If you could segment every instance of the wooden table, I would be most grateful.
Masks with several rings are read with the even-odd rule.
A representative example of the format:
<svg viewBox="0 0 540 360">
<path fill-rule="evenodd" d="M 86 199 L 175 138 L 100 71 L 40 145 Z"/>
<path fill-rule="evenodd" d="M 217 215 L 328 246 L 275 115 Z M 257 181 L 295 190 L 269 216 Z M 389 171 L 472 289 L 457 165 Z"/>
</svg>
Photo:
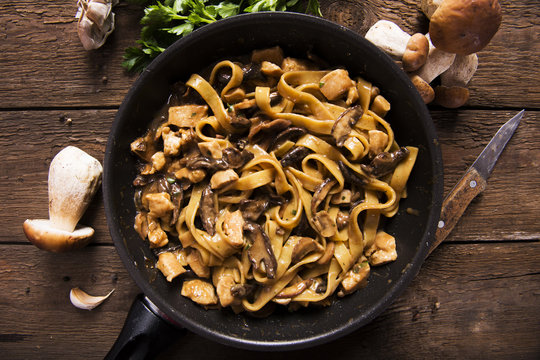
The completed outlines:
<svg viewBox="0 0 540 360">
<path fill-rule="evenodd" d="M 427 260 L 414 282 L 380 317 L 360 330 L 324 346 L 288 353 L 254 353 L 227 347 L 191 334 L 180 339 L 159 358 L 207 359 L 240 358 L 274 359 L 301 355 L 311 359 L 326 359 L 387 358 L 540 358 L 540 172 L 540 80 L 539 3 L 531 0 L 502 0 L 503 24 L 490 45 L 479 53 L 479 69 L 470 84 L 471 97 L 467 106 L 455 111 L 429 106 L 439 134 L 444 159 L 445 189 L 447 193 L 502 124 L 522 108 L 527 109 L 520 126 L 499 161 L 489 181 L 487 190 L 472 203 L 451 235 Z M 52 157 L 66 145 L 78 146 L 102 161 L 109 129 L 119 105 L 135 78 L 124 73 L 120 65 L 124 48 L 133 44 L 138 34 L 142 8 L 122 3 L 116 7 L 117 29 L 101 50 L 86 52 L 81 46 L 76 33 L 75 0 L 52 1 L 4 0 L 0 6 L 0 194 L 0 355 L 6 359 L 98 359 L 103 357 L 116 339 L 132 301 L 139 291 L 124 268 L 109 236 L 100 191 L 81 222 L 95 227 L 95 240 L 89 247 L 77 252 L 58 254 L 43 252 L 27 242 L 21 228 L 25 218 L 47 218 L 47 171 Z M 427 20 L 419 10 L 420 1 L 350 0 L 327 0 L 322 3 L 324 16 L 363 34 L 377 19 L 390 19 L 409 32 L 427 31 Z M 80 287 L 93 294 L 104 294 L 114 288 L 116 292 L 103 305 L 92 311 L 77 310 L 69 301 L 69 289 Z"/>
</svg>

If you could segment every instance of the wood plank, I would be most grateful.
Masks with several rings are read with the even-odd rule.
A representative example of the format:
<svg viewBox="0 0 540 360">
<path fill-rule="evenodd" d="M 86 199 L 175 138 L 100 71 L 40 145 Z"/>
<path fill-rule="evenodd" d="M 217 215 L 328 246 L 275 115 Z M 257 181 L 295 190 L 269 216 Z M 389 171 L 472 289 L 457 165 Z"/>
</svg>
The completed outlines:
<svg viewBox="0 0 540 360">
<path fill-rule="evenodd" d="M 77 36 L 74 15 L 76 11 L 76 2 L 69 0 L 51 2 L 19 1 L 4 1 L 0 7 L 0 34 L 4 40 L 0 58 L 3 70 L 0 76 L 0 108 L 13 108 L 99 106 L 118 106 L 136 77 L 127 75 L 120 66 L 125 48 L 133 45 L 138 36 L 140 27 L 138 22 L 142 14 L 140 7 L 122 2 L 115 8 L 117 23 L 116 29 L 103 48 L 89 52 L 83 49 Z M 540 107 L 540 90 L 536 83 L 540 66 L 540 43 L 536 40 L 539 29 L 539 10 L 535 3 L 524 0 L 514 1 L 501 1 L 504 14 L 502 26 L 490 45 L 479 53 L 480 66 L 470 85 L 471 97 L 468 106 L 501 107 Z M 358 0 L 347 1 L 323 0 L 322 7 L 324 17 L 364 34 L 373 23 L 380 19 L 392 20 L 411 33 L 428 31 L 428 21 L 419 9 L 418 2 L 381 0 L 362 1 Z"/>
<path fill-rule="evenodd" d="M 359 354 L 368 358 L 480 358 L 501 359 L 513 356 L 524 359 L 532 359 L 540 355 L 540 344 L 537 340 L 540 333 L 540 324 L 536 315 L 540 310 L 540 242 L 520 242 L 500 244 L 445 244 L 433 253 L 409 288 L 377 319 L 365 327 L 331 343 L 300 351 L 276 353 L 256 353 L 223 346 L 193 334 L 186 335 L 160 356 L 160 359 L 184 358 L 192 359 L 204 349 L 205 359 L 237 358 L 242 359 L 278 359 L 284 356 L 323 359 L 332 353 L 336 359 L 358 358 Z M 122 266 L 114 248 L 110 246 L 92 246 L 78 252 L 69 254 L 51 254 L 40 251 L 31 246 L 15 245 L 0 245 L 0 288 L 3 294 L 0 304 L 0 341 L 4 356 L 10 359 L 38 358 L 42 359 L 73 358 L 95 359 L 103 358 L 117 336 L 132 301 L 138 290 Z M 105 293 L 115 288 L 114 295 L 93 311 L 78 310 L 71 305 L 68 298 L 69 290 L 76 286 L 96 295 Z"/>
<path fill-rule="evenodd" d="M 109 130 L 115 115 L 115 110 L 57 110 L 51 111 L 10 111 L 0 112 L 0 153 L 4 154 L 0 167 L 0 192 L 4 194 L 3 215 L 0 219 L 0 226 L 5 230 L 0 233 L 0 243 L 26 242 L 21 226 L 26 218 L 48 218 L 47 177 L 48 167 L 54 155 L 64 147 L 70 145 L 78 146 L 102 162 Z M 540 112 L 527 112 L 521 124 L 499 161 L 489 181 L 487 190 L 474 200 L 447 241 L 519 240 L 540 238 L 540 224 L 537 220 L 540 182 L 538 175 L 538 160 L 540 156 L 540 144 L 535 140 L 540 131 Z M 445 192 L 447 193 L 472 163 L 500 126 L 516 112 L 510 111 L 444 111 L 431 111 L 439 134 L 445 170 Z M 80 223 L 93 226 L 96 231 L 94 242 L 111 244 L 104 213 L 102 197 L 100 190 Z M 71 126 L 65 123 L 64 118 L 72 118 Z M 486 218 L 491 219 L 490 226 L 486 227 Z"/>
</svg>

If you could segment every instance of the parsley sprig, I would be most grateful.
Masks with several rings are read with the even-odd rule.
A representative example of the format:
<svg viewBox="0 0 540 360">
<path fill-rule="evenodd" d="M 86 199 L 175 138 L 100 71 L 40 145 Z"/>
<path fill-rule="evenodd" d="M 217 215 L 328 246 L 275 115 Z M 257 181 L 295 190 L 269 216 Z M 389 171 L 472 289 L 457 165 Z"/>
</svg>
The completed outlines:
<svg viewBox="0 0 540 360">
<path fill-rule="evenodd" d="M 140 21 L 143 26 L 140 35 L 140 39 L 136 41 L 138 45 L 126 48 L 122 65 L 128 72 L 140 72 L 157 56 L 178 39 L 190 33 L 196 28 L 237 14 L 244 13 L 266 11 L 286 11 L 310 13 L 322 17 L 319 0 L 223 0 L 165 0 L 161 1 L 135 0 L 128 1 L 146 6 L 144 10 L 144 14 Z"/>
</svg>

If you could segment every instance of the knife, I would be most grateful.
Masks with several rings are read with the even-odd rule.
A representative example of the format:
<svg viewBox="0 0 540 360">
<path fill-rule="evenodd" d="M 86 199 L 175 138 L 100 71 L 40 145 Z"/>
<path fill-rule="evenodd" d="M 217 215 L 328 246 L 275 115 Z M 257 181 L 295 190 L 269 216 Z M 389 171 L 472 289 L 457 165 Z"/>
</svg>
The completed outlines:
<svg viewBox="0 0 540 360">
<path fill-rule="evenodd" d="M 488 179 L 498 159 L 505 147 L 517 128 L 524 113 L 524 109 L 516 115 L 502 126 L 481 153 L 464 175 L 445 198 L 443 202 L 439 221 L 435 236 L 435 241 L 430 247 L 428 255 L 442 242 L 444 241 L 457 223 L 472 200 L 486 188 Z"/>
</svg>

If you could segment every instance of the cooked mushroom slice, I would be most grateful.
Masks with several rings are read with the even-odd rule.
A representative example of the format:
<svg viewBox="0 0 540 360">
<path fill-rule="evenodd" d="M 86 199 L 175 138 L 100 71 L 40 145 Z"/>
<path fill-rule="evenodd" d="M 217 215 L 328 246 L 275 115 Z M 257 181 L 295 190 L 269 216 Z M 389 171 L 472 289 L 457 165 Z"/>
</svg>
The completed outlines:
<svg viewBox="0 0 540 360">
<path fill-rule="evenodd" d="M 340 210 L 337 214 L 336 219 L 336 223 L 338 230 L 341 230 L 348 226 L 349 219 L 349 215 L 341 211 Z"/>
<path fill-rule="evenodd" d="M 344 143 L 351 131 L 353 127 L 363 114 L 363 110 L 360 105 L 356 105 L 356 106 L 349 108 L 342 113 L 335 122 L 332 129 L 331 133 L 335 140 L 338 147 L 342 147 Z"/>
<path fill-rule="evenodd" d="M 243 167 L 247 163 L 254 158 L 254 154 L 249 151 L 244 149 L 240 151 L 233 147 L 229 147 L 223 150 L 223 156 L 222 158 L 224 162 L 228 164 L 230 168 L 235 169 L 239 169 Z"/>
<path fill-rule="evenodd" d="M 296 127 L 290 126 L 292 127 L 287 128 L 277 135 L 271 146 L 269 147 L 269 151 L 270 151 L 278 145 L 288 140 L 294 141 L 307 132 L 308 131 L 304 128 Z"/>
<path fill-rule="evenodd" d="M 283 289 L 281 292 L 276 295 L 276 298 L 281 299 L 292 298 L 298 295 L 299 295 L 307 289 L 313 283 L 313 279 L 306 279 Z"/>
<path fill-rule="evenodd" d="M 277 266 L 277 262 L 268 236 L 259 224 L 252 222 L 246 222 L 244 226 L 244 231 L 247 232 L 247 236 L 252 245 L 248 250 L 248 256 L 252 264 L 254 269 L 259 270 L 259 269 L 264 271 L 269 279 L 274 279 Z M 261 262 L 265 266 L 262 270 Z"/>
<path fill-rule="evenodd" d="M 326 178 L 320 185 L 316 187 L 312 198 L 311 205 L 311 212 L 317 212 L 317 209 L 327 196 L 332 187 L 338 182 L 334 179 L 330 178 Z"/>
<path fill-rule="evenodd" d="M 187 168 L 191 170 L 204 170 L 207 172 L 211 173 L 222 170 L 225 170 L 229 167 L 227 163 L 221 159 L 215 159 L 202 156 L 189 159 L 186 164 Z"/>
<path fill-rule="evenodd" d="M 335 222 L 328 213 L 328 212 L 323 210 L 318 212 L 314 215 L 312 219 L 315 229 L 319 232 L 321 236 L 326 237 L 330 237 L 334 235 L 337 231 L 337 227 Z"/>
<path fill-rule="evenodd" d="M 389 173 L 393 171 L 398 164 L 408 156 L 409 151 L 406 147 L 402 147 L 394 152 L 383 152 L 378 154 L 372 161 L 369 166 L 363 166 L 363 169 L 371 175 L 378 178 Z"/>
<path fill-rule="evenodd" d="M 335 242 L 331 241 L 327 242 L 325 250 L 322 256 L 317 260 L 317 264 L 322 265 L 327 264 L 332 258 L 334 254 L 335 246 Z"/>
<path fill-rule="evenodd" d="M 240 298 L 238 299 L 244 298 L 249 295 L 254 291 L 255 287 L 254 285 L 250 284 L 235 284 L 230 288 L 231 294 L 236 298 Z"/>
<path fill-rule="evenodd" d="M 218 299 L 215 293 L 213 285 L 205 281 L 197 279 L 192 280 L 184 281 L 181 292 L 181 295 L 189 298 L 193 301 L 199 304 L 204 305 L 214 305 L 218 303 Z"/>
<path fill-rule="evenodd" d="M 176 183 L 174 183 L 171 187 L 170 191 L 171 197 L 171 203 L 172 201 L 174 207 L 173 212 L 173 214 L 171 218 L 170 225 L 175 225 L 178 220 L 180 214 L 182 201 L 183 199 L 183 191 L 181 186 Z"/>
<path fill-rule="evenodd" d="M 284 155 L 280 161 L 282 167 L 294 166 L 310 153 L 311 153 L 311 150 L 307 148 L 302 146 L 297 146 L 299 147 L 295 147 L 289 151 Z"/>
<path fill-rule="evenodd" d="M 347 167 L 342 161 L 338 161 L 338 165 L 344 177 L 345 181 L 353 185 L 357 185 L 362 187 L 369 183 L 369 179 L 363 178 L 359 176 L 356 172 L 354 172 Z"/>
<path fill-rule="evenodd" d="M 215 226 L 216 222 L 217 212 L 215 208 L 214 194 L 209 184 L 203 191 L 199 208 L 199 215 L 202 222 L 204 228 L 209 235 L 213 236 L 215 233 Z"/>
<path fill-rule="evenodd" d="M 281 119 L 278 118 L 271 121 L 266 121 L 252 127 L 249 132 L 248 138 L 251 143 L 257 144 L 264 149 L 267 150 L 272 142 L 275 135 L 290 127 L 291 123 L 289 120 Z"/>
<path fill-rule="evenodd" d="M 236 113 L 232 113 L 230 117 L 230 122 L 231 126 L 243 132 L 250 128 L 251 124 L 251 121 L 244 116 L 237 115 Z"/>
<path fill-rule="evenodd" d="M 308 253 L 313 252 L 323 252 L 325 248 L 314 239 L 307 237 L 298 237 L 291 240 L 296 242 L 293 248 L 291 256 L 291 262 L 295 263 L 303 259 Z"/>
<path fill-rule="evenodd" d="M 351 190 L 347 189 L 345 189 L 338 193 L 334 194 L 331 199 L 331 204 L 338 205 L 350 204 L 351 202 L 352 195 Z"/>
</svg>

